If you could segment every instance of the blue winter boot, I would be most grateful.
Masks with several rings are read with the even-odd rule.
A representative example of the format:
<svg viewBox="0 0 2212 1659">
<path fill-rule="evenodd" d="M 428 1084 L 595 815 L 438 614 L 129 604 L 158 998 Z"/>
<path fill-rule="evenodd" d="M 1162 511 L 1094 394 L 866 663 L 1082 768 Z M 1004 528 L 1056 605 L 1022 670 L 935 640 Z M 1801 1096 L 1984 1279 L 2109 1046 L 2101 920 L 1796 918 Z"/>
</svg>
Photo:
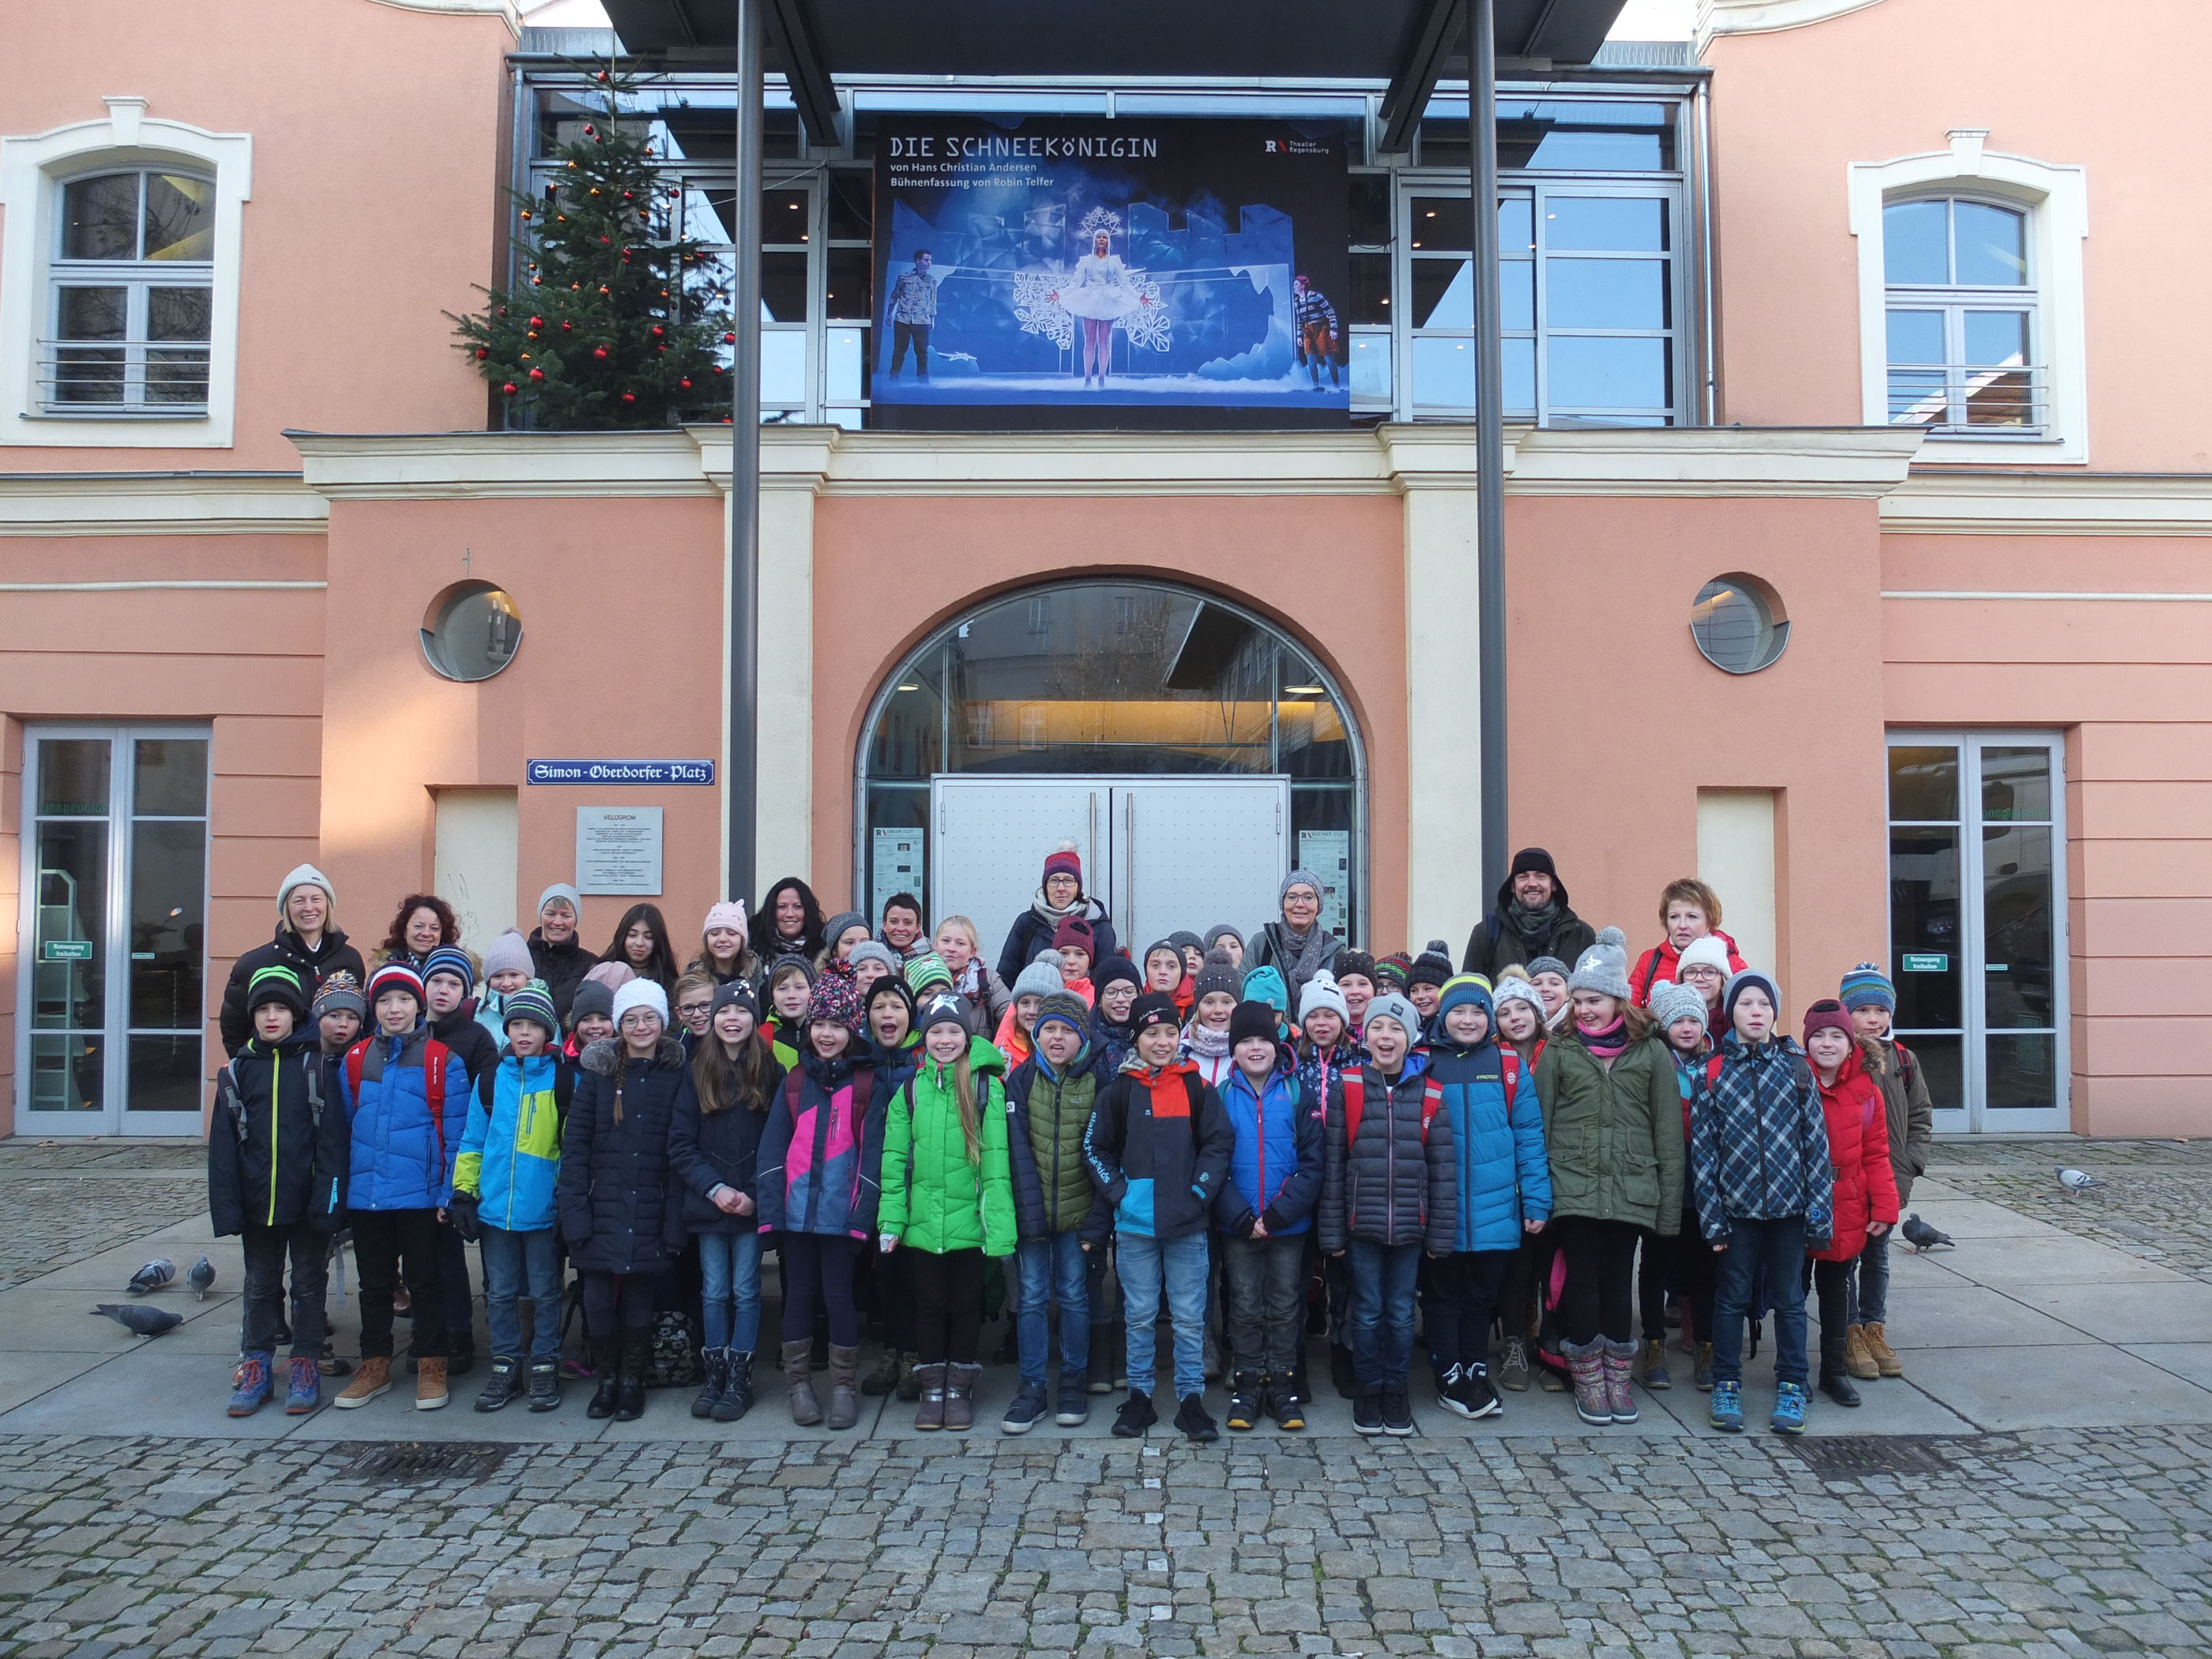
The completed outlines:
<svg viewBox="0 0 2212 1659">
<path fill-rule="evenodd" d="M 1731 1381 L 1715 1382 L 1710 1402 L 1709 1421 L 1711 1427 L 1725 1433 L 1741 1433 L 1744 1425 L 1740 1382 Z"/>
<path fill-rule="evenodd" d="M 1784 1382 L 1778 1385 L 1777 1402 L 1771 1420 L 1771 1427 L 1777 1434 L 1802 1435 L 1805 1431 L 1808 1401 L 1807 1390 L 1802 1383 Z"/>
<path fill-rule="evenodd" d="M 319 1366 L 314 1357 L 295 1355 L 290 1359 L 288 1389 L 285 1410 L 288 1415 L 308 1415 L 317 1410 L 321 1403 Z"/>
<path fill-rule="evenodd" d="M 228 1406 L 228 1415 L 233 1418 L 249 1417 L 272 1397 L 273 1383 L 271 1367 L 272 1355 L 268 1352 L 249 1352 L 243 1356 L 234 1375 L 234 1391 Z"/>
</svg>

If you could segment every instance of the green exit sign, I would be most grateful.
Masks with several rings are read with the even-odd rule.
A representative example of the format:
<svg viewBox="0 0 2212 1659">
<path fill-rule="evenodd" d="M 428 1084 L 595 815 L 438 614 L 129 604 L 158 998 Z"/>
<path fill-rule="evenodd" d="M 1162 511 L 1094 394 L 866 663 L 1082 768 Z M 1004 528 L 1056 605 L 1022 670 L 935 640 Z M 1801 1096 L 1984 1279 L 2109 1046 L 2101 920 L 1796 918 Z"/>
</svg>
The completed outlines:
<svg viewBox="0 0 2212 1659">
<path fill-rule="evenodd" d="M 1904 972 L 1927 973 L 1942 973 L 1949 971 L 1950 959 L 1948 953 L 1907 953 L 1902 957 L 1902 968 Z"/>
<path fill-rule="evenodd" d="M 64 961 L 89 961 L 94 956 L 93 942 L 85 940 L 48 940 L 42 945 L 42 959 L 48 962 Z"/>
</svg>

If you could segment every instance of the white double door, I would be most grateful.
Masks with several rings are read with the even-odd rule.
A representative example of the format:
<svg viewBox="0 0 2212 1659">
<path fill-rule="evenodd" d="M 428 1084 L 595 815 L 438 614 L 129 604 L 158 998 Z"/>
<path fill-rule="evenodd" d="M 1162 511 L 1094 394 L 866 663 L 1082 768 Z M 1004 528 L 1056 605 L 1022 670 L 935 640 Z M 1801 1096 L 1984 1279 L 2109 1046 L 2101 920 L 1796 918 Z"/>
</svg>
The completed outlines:
<svg viewBox="0 0 2212 1659">
<path fill-rule="evenodd" d="M 965 915 L 976 923 L 987 960 L 994 962 L 1010 927 L 1036 896 L 1045 856 L 1063 842 L 1073 842 L 1083 860 L 1085 891 L 1108 908 L 1121 946 L 1133 955 L 1170 932 L 1231 923 L 1245 935 L 1279 914 L 1279 887 L 1289 867 L 1290 782 L 1281 776 L 985 776 L 941 775 L 932 780 L 930 902 L 933 915 Z"/>
</svg>

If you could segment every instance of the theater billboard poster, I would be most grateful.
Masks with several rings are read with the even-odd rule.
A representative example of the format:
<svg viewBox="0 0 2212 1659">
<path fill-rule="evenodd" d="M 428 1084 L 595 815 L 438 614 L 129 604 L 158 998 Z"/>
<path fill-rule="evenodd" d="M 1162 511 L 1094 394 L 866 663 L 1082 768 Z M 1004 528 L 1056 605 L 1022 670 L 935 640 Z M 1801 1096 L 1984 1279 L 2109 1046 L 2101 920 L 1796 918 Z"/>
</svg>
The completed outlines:
<svg viewBox="0 0 2212 1659">
<path fill-rule="evenodd" d="M 1350 375 L 1343 322 L 1348 264 L 1347 124 L 1240 120 L 884 116 L 876 127 L 874 190 L 878 289 L 870 392 L 872 426 L 893 428 L 1342 426 L 1348 420 Z"/>
</svg>

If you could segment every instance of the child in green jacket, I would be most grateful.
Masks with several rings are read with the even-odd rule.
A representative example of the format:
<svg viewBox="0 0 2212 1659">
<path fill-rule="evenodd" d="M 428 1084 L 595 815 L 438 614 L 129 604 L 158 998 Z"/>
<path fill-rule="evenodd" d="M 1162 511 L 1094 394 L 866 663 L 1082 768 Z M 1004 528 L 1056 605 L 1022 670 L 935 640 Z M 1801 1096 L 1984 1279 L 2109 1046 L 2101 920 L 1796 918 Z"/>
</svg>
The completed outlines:
<svg viewBox="0 0 2212 1659">
<path fill-rule="evenodd" d="M 921 1391 L 916 1430 L 967 1431 L 973 1424 L 985 1257 L 1010 1255 L 1018 1243 L 1000 1052 L 971 1031 L 967 1004 L 955 994 L 933 998 L 923 1012 L 923 1055 L 919 1071 L 892 1096 L 884 1135 L 878 1225 L 880 1249 L 887 1255 L 902 1243 L 915 1253 L 909 1263 L 915 1302 Z"/>
</svg>

